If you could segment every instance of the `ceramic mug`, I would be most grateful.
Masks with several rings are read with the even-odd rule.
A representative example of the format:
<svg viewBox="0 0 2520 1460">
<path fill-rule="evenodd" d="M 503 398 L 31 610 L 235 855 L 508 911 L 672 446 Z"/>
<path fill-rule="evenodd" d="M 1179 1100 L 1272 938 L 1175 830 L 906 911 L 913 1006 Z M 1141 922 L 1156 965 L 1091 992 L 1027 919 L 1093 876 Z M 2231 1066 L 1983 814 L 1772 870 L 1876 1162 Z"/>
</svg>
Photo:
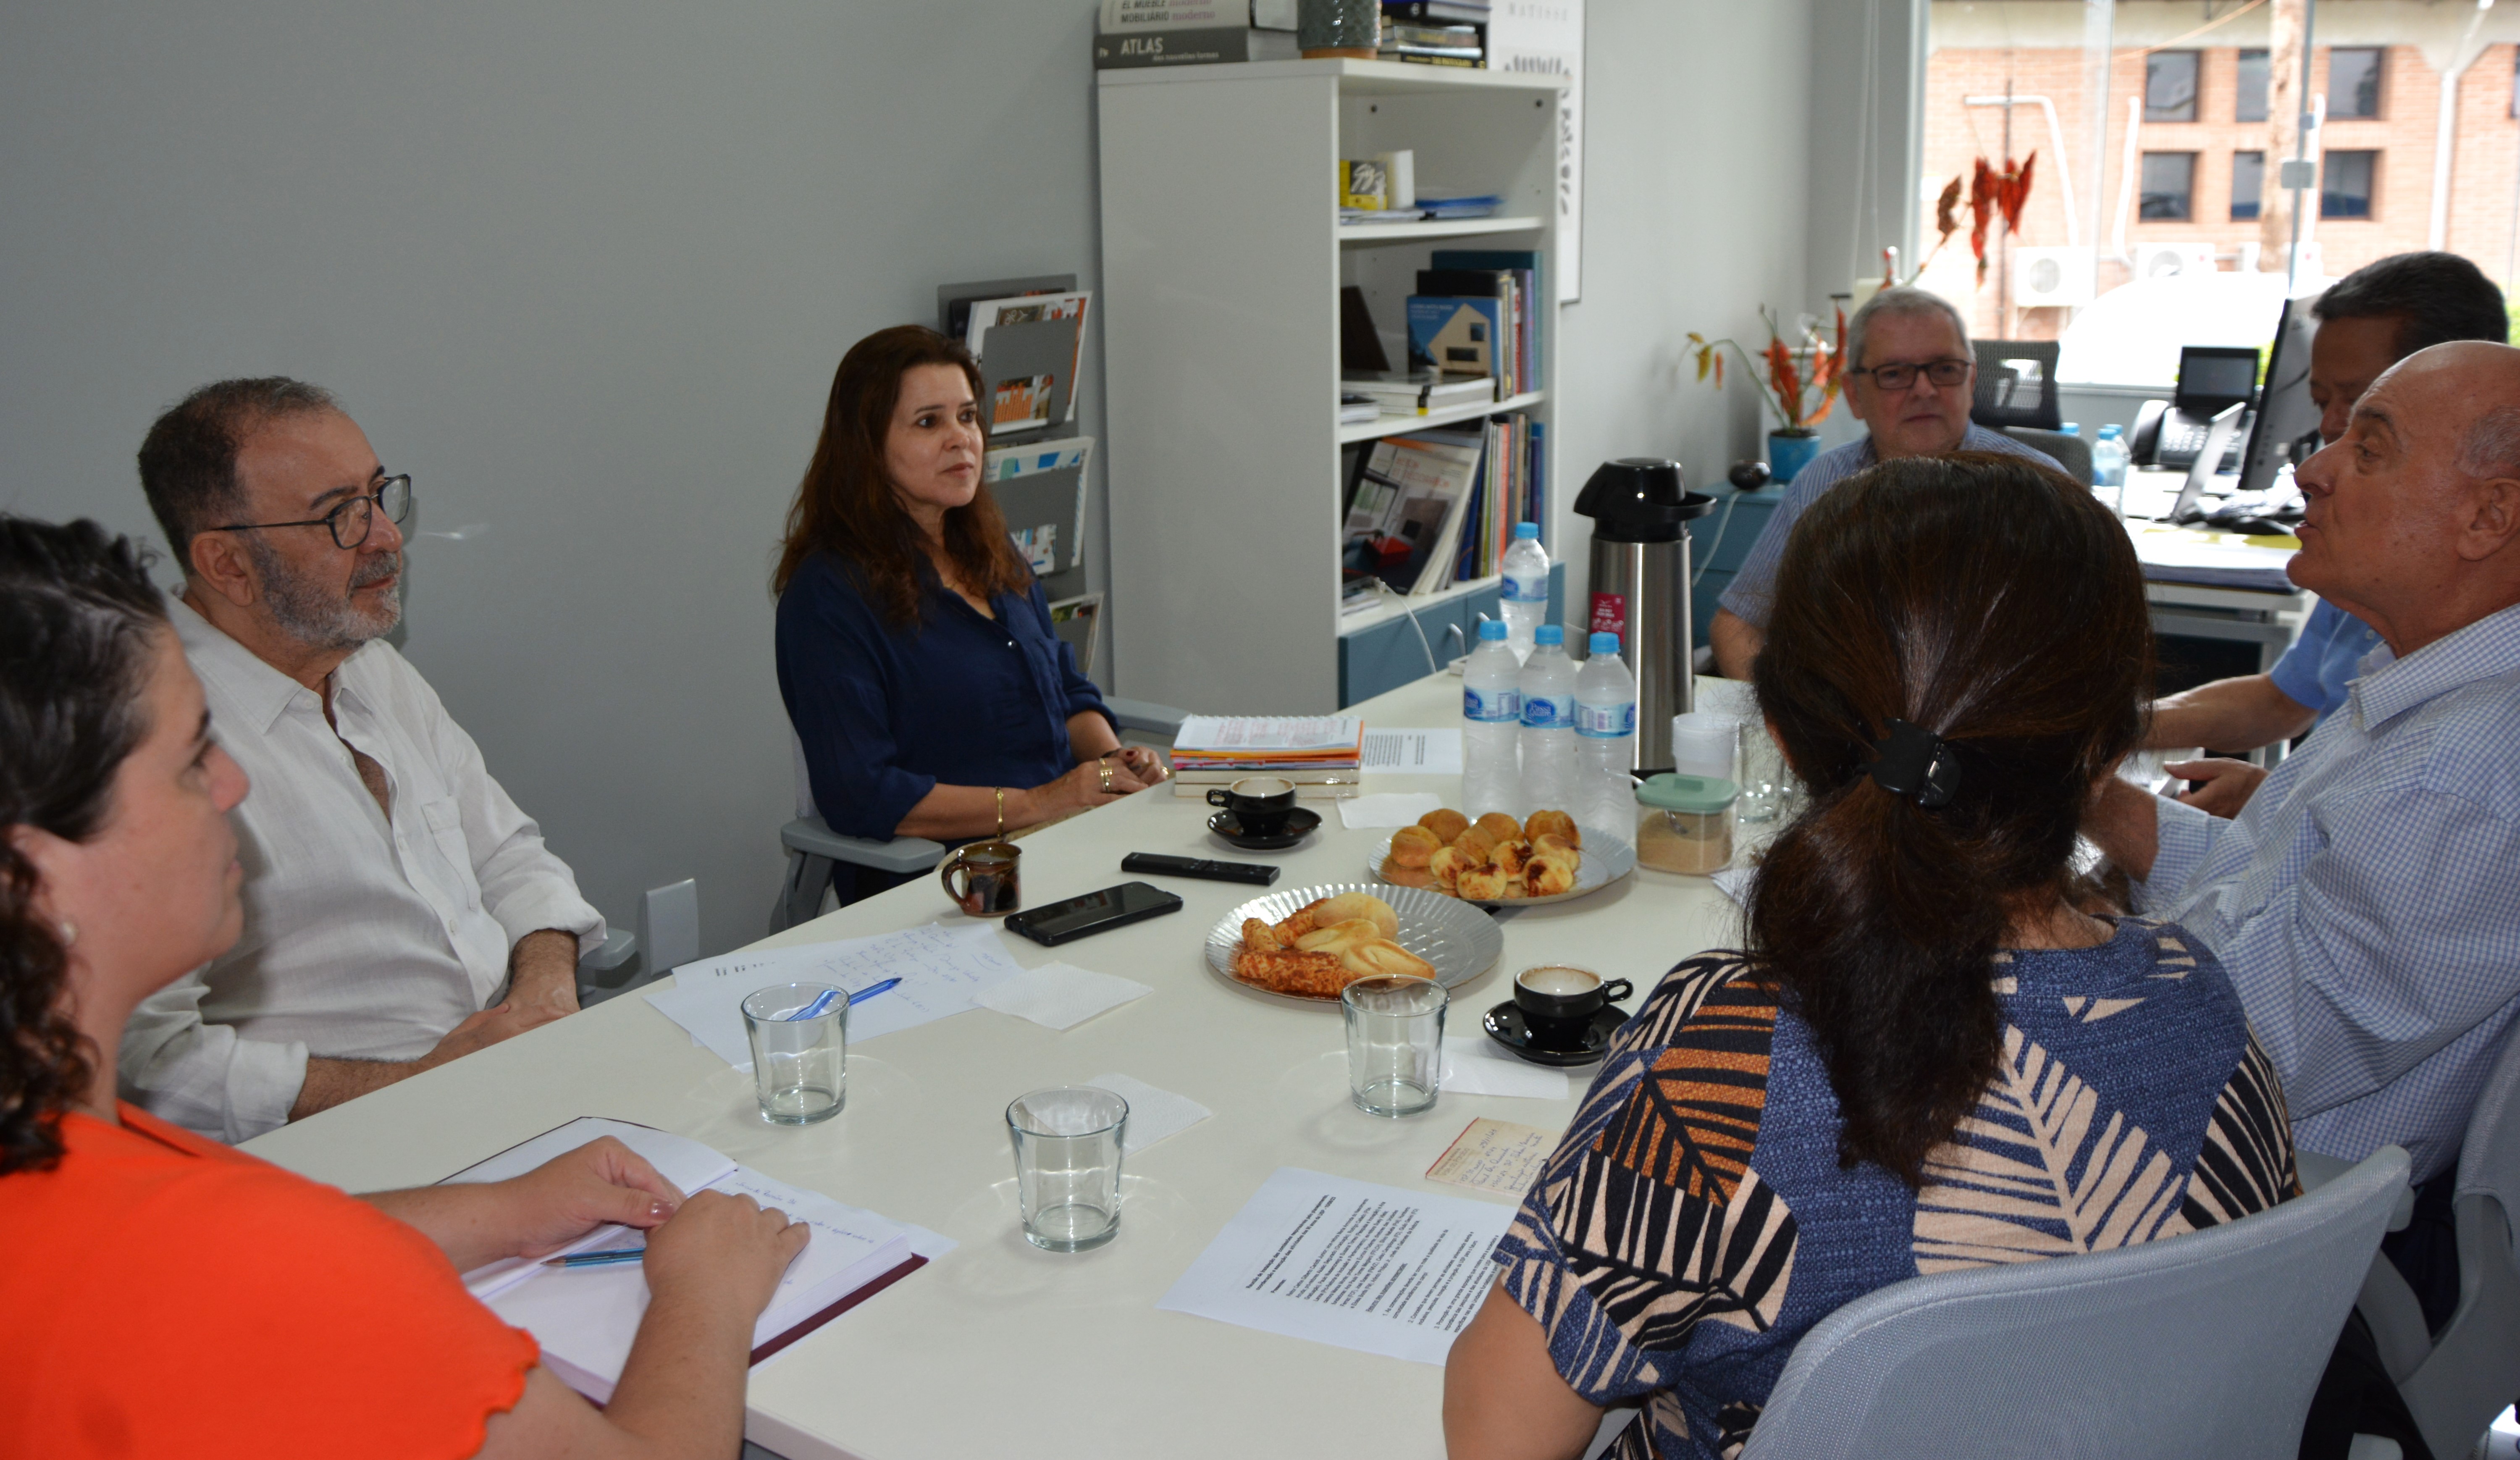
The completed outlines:
<svg viewBox="0 0 2520 1460">
<path fill-rule="evenodd" d="M 1282 834 L 1295 808 L 1296 793 L 1294 783 L 1282 777 L 1261 776 L 1240 778 L 1227 787 L 1207 791 L 1208 803 L 1232 810 L 1238 825 L 1240 835 L 1246 838 L 1269 838 Z"/>
<path fill-rule="evenodd" d="M 976 917 L 1001 915 L 1018 910 L 1020 903 L 1018 865 L 1021 850 L 1012 843 L 999 840 L 971 843 L 949 853 L 939 866 L 940 882 L 950 898 L 967 914 Z"/>
<path fill-rule="evenodd" d="M 1570 966 L 1552 965 L 1526 969 L 1515 976 L 1512 997 L 1529 1027 L 1535 1043 L 1549 1048 L 1580 1044 L 1585 1027 L 1603 1008 L 1634 993 L 1632 981 L 1623 979 L 1606 981 L 1592 971 Z"/>
</svg>

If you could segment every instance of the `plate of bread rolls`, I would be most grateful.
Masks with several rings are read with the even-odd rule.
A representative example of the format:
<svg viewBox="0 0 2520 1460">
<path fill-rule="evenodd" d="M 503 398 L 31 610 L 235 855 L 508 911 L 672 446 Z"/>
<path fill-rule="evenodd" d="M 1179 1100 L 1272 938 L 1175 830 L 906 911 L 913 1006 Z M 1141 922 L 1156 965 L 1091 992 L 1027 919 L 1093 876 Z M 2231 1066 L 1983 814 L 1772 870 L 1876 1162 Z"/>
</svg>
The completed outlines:
<svg viewBox="0 0 2520 1460">
<path fill-rule="evenodd" d="M 1491 969 L 1502 954 L 1503 935 L 1493 920 L 1477 908 L 1428 890 L 1339 884 L 1274 892 L 1239 906 L 1215 925 L 1206 941 L 1206 962 L 1214 974 L 1254 990 L 1303 1002 L 1335 1004 L 1347 983 L 1378 973 L 1427 977 L 1450 988 Z"/>
<path fill-rule="evenodd" d="M 1519 821 L 1502 811 L 1471 818 L 1460 810 L 1441 808 L 1393 833 L 1369 858 L 1368 869 L 1379 881 L 1399 887 L 1425 890 L 1484 906 L 1549 903 L 1587 895 L 1634 872 L 1635 846 L 1614 830 L 1580 826 L 1563 810 L 1542 809 Z"/>
</svg>

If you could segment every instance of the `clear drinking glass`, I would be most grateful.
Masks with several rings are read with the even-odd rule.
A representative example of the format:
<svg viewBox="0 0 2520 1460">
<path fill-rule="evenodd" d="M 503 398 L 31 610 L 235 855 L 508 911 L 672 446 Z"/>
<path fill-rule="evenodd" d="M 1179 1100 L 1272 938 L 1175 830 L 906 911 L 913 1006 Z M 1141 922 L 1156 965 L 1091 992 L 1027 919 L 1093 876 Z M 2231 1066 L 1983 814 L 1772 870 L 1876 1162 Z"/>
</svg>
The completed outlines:
<svg viewBox="0 0 2520 1460">
<path fill-rule="evenodd" d="M 1123 1097 L 1099 1087 L 1049 1087 L 1020 1096 L 1007 1108 L 1006 1118 L 1012 1145 L 1024 1237 L 1036 1247 L 1067 1254 L 1097 1247 L 1110 1240 L 1118 1228 L 1123 1137 L 1129 1109 Z"/>
<path fill-rule="evenodd" d="M 1376 1116 L 1400 1117 L 1417 1114 L 1433 1106 L 1439 1093 L 1444 1021 L 1450 998 L 1444 988 L 1432 980 L 1407 976 L 1375 976 L 1349 982 L 1342 994 L 1352 1102 L 1361 1110 Z"/>
<path fill-rule="evenodd" d="M 765 986 L 744 997 L 741 1005 L 750 1045 L 759 1105 L 763 1118 L 774 1123 L 810 1124 L 832 1117 L 843 1108 L 845 1097 L 845 1032 L 848 999 L 845 991 L 818 982 L 790 982 Z"/>
<path fill-rule="evenodd" d="M 1781 754 L 1763 723 L 1743 726 L 1741 736 L 1741 770 L 1736 819 L 1743 824 L 1761 824 L 1777 820 L 1786 809 L 1792 788 Z"/>
</svg>

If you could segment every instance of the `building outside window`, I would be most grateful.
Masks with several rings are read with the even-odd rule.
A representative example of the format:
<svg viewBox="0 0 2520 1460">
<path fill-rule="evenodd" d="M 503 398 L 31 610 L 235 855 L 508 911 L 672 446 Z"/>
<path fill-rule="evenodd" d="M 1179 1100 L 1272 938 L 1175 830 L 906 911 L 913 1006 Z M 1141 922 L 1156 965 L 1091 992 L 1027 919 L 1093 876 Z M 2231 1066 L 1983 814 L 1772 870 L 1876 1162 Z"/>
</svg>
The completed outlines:
<svg viewBox="0 0 2520 1460">
<path fill-rule="evenodd" d="M 2260 218 L 2265 173 L 2265 155 L 2263 151 L 2235 151 L 2232 156 L 2229 218 L 2233 221 L 2252 221 Z"/>
<path fill-rule="evenodd" d="M 2339 48 L 2329 51 L 2326 117 L 2332 120 L 2381 117 L 2381 85 L 2385 48 Z"/>
<path fill-rule="evenodd" d="M 2148 122 L 2191 122 L 2197 119 L 2198 87 L 2200 53 L 2193 51 L 2156 51 L 2145 58 L 2144 120 Z"/>
<path fill-rule="evenodd" d="M 2270 75 L 2269 52 L 2264 49 L 2242 49 L 2237 52 L 2234 97 L 2234 120 L 2242 122 L 2263 122 L 2269 118 L 2268 103 Z"/>
<path fill-rule="evenodd" d="M 2326 219 L 2367 219 L 2375 217 L 2376 151 L 2329 151 L 2324 154 L 2321 171 L 2319 215 Z"/>
<path fill-rule="evenodd" d="M 2183 221 L 2193 217 L 2192 199 L 2195 154 L 2186 152 L 2144 153 L 2141 158 L 2139 215 L 2145 221 Z"/>
</svg>

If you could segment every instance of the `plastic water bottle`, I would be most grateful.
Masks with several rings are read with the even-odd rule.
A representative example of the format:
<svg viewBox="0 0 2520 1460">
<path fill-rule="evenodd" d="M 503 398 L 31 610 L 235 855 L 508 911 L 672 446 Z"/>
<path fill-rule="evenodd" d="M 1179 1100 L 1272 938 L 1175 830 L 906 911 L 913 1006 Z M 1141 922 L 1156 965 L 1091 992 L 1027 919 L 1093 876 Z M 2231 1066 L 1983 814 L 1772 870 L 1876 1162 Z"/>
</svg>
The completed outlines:
<svg viewBox="0 0 2520 1460">
<path fill-rule="evenodd" d="M 1488 618 L 1479 622 L 1478 643 L 1463 664 L 1463 812 L 1474 818 L 1492 811 L 1519 814 L 1520 785 L 1518 752 L 1521 712 L 1519 667 L 1508 644 L 1505 623 Z"/>
<path fill-rule="evenodd" d="M 2092 449 L 2093 484 L 2095 489 L 2110 489 L 2122 494 L 2127 482 L 2127 476 L 2131 458 L 2120 428 L 2114 424 L 2102 426 Z"/>
<path fill-rule="evenodd" d="M 1551 562 L 1539 539 L 1538 524 L 1526 522 L 1515 525 L 1514 538 L 1503 560 L 1502 614 L 1508 632 L 1508 641 L 1519 664 L 1528 661 L 1533 651 L 1535 631 L 1547 615 Z"/>
<path fill-rule="evenodd" d="M 1576 810 L 1577 784 L 1575 717 L 1577 669 L 1563 651 L 1564 630 L 1559 624 L 1543 623 L 1534 630 L 1535 647 L 1520 672 L 1521 715 L 1520 750 L 1523 813 L 1543 809 Z"/>
<path fill-rule="evenodd" d="M 1589 640 L 1589 657 L 1576 679 L 1576 724 L 1580 787 L 1573 812 L 1578 822 L 1629 835 L 1636 821 L 1632 769 L 1636 751 L 1637 698 L 1635 679 L 1619 657 L 1619 637 L 1609 632 L 1595 632 Z"/>
</svg>

